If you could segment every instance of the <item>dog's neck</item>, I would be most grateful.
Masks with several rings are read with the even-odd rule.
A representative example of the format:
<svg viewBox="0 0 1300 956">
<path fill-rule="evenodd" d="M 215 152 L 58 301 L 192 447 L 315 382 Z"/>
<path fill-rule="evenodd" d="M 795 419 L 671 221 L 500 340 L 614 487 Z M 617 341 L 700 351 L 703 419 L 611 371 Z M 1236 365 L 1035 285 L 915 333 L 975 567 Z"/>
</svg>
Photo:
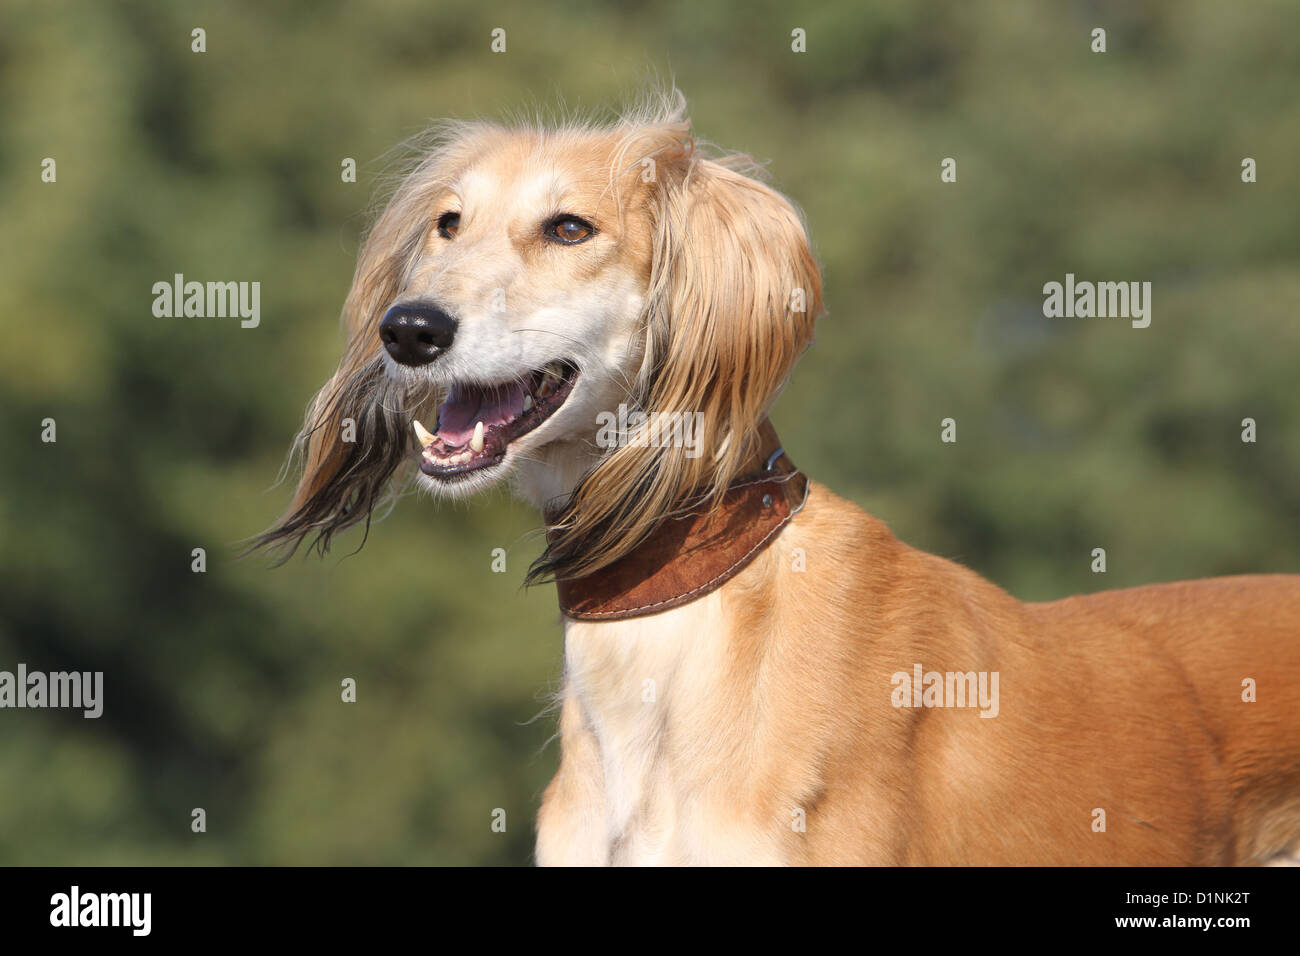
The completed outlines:
<svg viewBox="0 0 1300 956">
<path fill-rule="evenodd" d="M 712 501 L 683 502 L 682 513 L 661 520 L 644 541 L 628 554 L 587 577 L 556 582 L 561 611 L 575 620 L 617 620 L 659 613 L 692 601 L 718 588 L 752 561 L 776 536 L 802 506 L 807 494 L 807 480 L 783 452 L 778 436 L 768 420 L 761 421 L 754 450 L 743 476 L 730 484 L 715 508 Z"/>
<path fill-rule="evenodd" d="M 521 462 L 513 484 L 515 496 L 546 514 L 555 502 L 567 500 L 587 473 L 598 463 L 600 456 L 598 450 L 594 452 L 590 438 L 549 443 L 536 451 L 528 461 Z"/>
</svg>

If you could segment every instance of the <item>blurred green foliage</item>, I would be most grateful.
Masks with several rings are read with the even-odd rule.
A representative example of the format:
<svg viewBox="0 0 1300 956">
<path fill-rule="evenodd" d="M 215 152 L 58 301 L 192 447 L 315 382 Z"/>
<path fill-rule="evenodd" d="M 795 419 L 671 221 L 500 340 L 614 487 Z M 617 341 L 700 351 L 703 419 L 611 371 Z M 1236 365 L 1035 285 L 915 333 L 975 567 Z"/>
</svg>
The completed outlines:
<svg viewBox="0 0 1300 956">
<path fill-rule="evenodd" d="M 7 3 L 0 32 L 0 311 L 4 324 L 0 364 L 0 668 L 104 670 L 106 714 L 0 711 L 0 863 L 527 863 L 537 801 L 556 761 L 548 703 L 559 676 L 561 640 L 553 592 L 519 587 L 537 547 L 535 514 L 502 495 L 452 508 L 408 497 L 361 542 L 354 533 L 325 561 L 233 561 L 241 541 L 267 526 L 289 494 L 271 486 L 307 399 L 333 368 L 342 342 L 336 322 L 386 152 L 439 116 L 474 117 L 548 105 L 608 107 L 655 75 L 672 77 L 688 96 L 700 135 L 768 160 L 775 184 L 805 207 L 825 273 L 829 316 L 773 416 L 795 461 L 920 547 L 961 560 L 1027 600 L 1178 577 L 1300 569 L 1299 230 L 1300 7 L 1292 2 L 935 3 L 549 4 L 481 2 Z M 1083 279 L 1152 280 L 1155 317 L 1146 331 L 1117 320 L 1044 320 L 1041 287 L 1069 271 Z M 262 323 L 153 317 L 151 285 L 180 271 L 190 278 L 262 282 Z M 508 574 L 488 572 L 493 547 L 509 548 Z M 1089 573 L 1089 550 L 1108 550 L 1109 574 Z M 958 444 L 939 443 L 939 421 L 958 418 Z M 208 573 L 190 573 L 191 548 L 208 549 Z M 1094 26 L 1107 28 L 1109 53 L 1089 52 Z M 941 158 L 957 159 L 958 183 L 939 182 Z M 190 833 L 192 807 L 207 809 L 208 833 Z M 340 182 L 343 157 L 360 163 L 358 184 Z M 1259 421 L 1258 444 L 1239 441 L 1245 416 Z M 342 678 L 358 680 L 358 703 L 340 703 Z M 1244 156 L 1258 160 L 1259 183 L 1240 182 Z M 507 29 L 507 53 L 488 51 L 493 27 Z M 790 52 L 792 28 L 807 29 L 808 53 Z M 58 443 L 38 440 L 43 418 L 57 419 Z M 57 184 L 40 182 L 43 158 L 57 159 Z M 192 28 L 207 30 L 207 53 L 190 52 Z M 507 810 L 507 833 L 490 831 L 493 809 Z"/>
</svg>

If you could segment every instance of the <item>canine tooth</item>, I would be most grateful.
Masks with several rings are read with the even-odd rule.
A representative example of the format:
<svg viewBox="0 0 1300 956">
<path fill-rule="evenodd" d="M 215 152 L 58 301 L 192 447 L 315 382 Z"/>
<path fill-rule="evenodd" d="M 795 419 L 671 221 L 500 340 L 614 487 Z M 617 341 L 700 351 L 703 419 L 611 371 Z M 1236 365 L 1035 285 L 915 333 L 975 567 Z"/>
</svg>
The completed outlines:
<svg viewBox="0 0 1300 956">
<path fill-rule="evenodd" d="M 474 432 L 469 444 L 471 449 L 474 453 L 478 453 L 482 451 L 484 447 L 484 438 L 485 430 L 482 420 L 476 423 Z"/>
<path fill-rule="evenodd" d="M 530 410 L 533 406 L 534 402 L 531 394 L 525 393 L 523 400 L 523 410 L 526 411 Z"/>
<path fill-rule="evenodd" d="M 426 448 L 435 442 L 435 436 L 431 433 L 417 420 L 413 420 L 413 426 L 416 436 L 422 447 Z"/>
</svg>

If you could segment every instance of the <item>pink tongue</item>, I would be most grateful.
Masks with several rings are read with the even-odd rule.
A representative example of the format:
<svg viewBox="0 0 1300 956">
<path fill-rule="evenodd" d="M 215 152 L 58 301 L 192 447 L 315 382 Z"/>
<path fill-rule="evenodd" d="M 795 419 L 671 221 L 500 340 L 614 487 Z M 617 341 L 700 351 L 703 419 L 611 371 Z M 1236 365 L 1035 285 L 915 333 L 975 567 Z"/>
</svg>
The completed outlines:
<svg viewBox="0 0 1300 956">
<path fill-rule="evenodd" d="M 467 444 L 472 437 L 477 421 L 483 421 L 485 428 L 510 422 L 522 415 L 525 392 L 522 382 L 513 382 L 508 384 L 486 387 L 474 385 L 454 386 L 439 410 L 439 425 L 437 434 L 448 446 L 457 447 Z"/>
</svg>

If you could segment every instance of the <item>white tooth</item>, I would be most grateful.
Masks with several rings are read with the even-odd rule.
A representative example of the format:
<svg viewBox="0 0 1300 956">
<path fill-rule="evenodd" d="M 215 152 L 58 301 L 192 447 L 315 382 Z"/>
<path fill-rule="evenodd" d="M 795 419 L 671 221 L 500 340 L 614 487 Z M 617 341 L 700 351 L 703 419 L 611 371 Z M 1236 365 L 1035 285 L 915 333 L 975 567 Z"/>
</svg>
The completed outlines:
<svg viewBox="0 0 1300 956">
<path fill-rule="evenodd" d="M 479 420 L 476 424 L 473 436 L 470 441 L 470 448 L 474 453 L 478 453 L 482 451 L 484 447 L 484 435 L 485 431 L 483 423 Z"/>
<path fill-rule="evenodd" d="M 523 401 L 523 410 L 527 411 L 532 408 L 534 403 L 531 394 L 525 393 Z"/>
<path fill-rule="evenodd" d="M 413 420 L 413 427 L 416 435 L 422 447 L 426 448 L 435 442 L 435 436 L 431 433 L 417 420 Z"/>
</svg>

